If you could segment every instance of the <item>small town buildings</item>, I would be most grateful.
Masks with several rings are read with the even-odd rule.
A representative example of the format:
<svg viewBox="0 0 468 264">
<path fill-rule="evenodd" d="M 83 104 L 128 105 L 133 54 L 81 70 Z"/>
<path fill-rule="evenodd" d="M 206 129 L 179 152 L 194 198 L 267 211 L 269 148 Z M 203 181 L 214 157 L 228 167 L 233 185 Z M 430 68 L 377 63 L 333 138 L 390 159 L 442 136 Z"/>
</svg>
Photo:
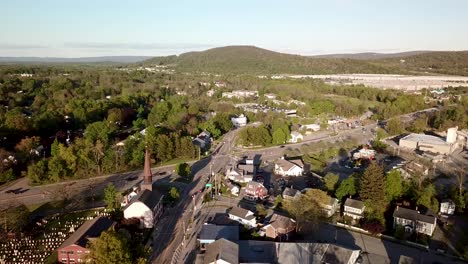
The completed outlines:
<svg viewBox="0 0 468 264">
<path fill-rule="evenodd" d="M 301 176 L 304 170 L 303 171 L 304 166 L 303 162 L 300 160 L 287 160 L 283 158 L 278 160 L 275 163 L 274 173 L 278 175 L 285 176 Z"/>
<path fill-rule="evenodd" d="M 399 140 L 399 146 L 406 149 L 435 153 L 447 155 L 451 153 L 453 149 L 454 144 L 446 141 L 442 138 L 436 136 L 421 134 L 417 134 L 413 133 L 404 137 Z"/>
<path fill-rule="evenodd" d="M 397 168 L 401 175 L 402 175 L 403 179 L 407 180 L 411 178 L 415 175 L 419 175 L 424 177 L 428 175 L 429 173 L 429 168 L 426 166 L 415 161 L 411 161 L 409 162 L 405 162 L 401 167 Z"/>
<path fill-rule="evenodd" d="M 405 232 L 411 233 L 416 232 L 432 236 L 433 233 L 436 227 L 436 217 L 426 214 L 422 214 L 418 211 L 397 206 L 393 214 L 394 222 L 393 220 L 394 229 L 398 226 L 402 226 L 405 228 Z"/>
<path fill-rule="evenodd" d="M 214 84 L 215 86 L 219 88 L 223 88 L 226 87 L 226 82 L 220 81 L 216 81 Z"/>
<path fill-rule="evenodd" d="M 300 198 L 301 194 L 302 193 L 298 190 L 292 188 L 286 187 L 283 192 L 282 195 L 283 199 L 286 200 L 294 200 Z"/>
<path fill-rule="evenodd" d="M 211 89 L 207 91 L 206 94 L 207 96 L 211 97 L 215 94 L 215 90 Z"/>
<path fill-rule="evenodd" d="M 247 98 L 258 97 L 258 91 L 240 90 L 235 90 L 231 92 L 223 92 L 222 95 L 223 98 Z"/>
<path fill-rule="evenodd" d="M 202 132 L 194 139 L 192 140 L 193 144 L 200 147 L 200 149 L 205 150 L 209 148 L 211 144 L 212 139 L 211 138 L 211 134 L 207 131 L 206 130 Z"/>
<path fill-rule="evenodd" d="M 287 240 L 288 240 L 291 233 L 295 231 L 297 224 L 295 220 L 288 217 L 284 216 L 274 213 L 271 217 L 268 224 L 261 229 L 264 231 L 266 236 L 274 239 Z"/>
<path fill-rule="evenodd" d="M 276 99 L 277 98 L 276 94 L 272 93 L 266 93 L 264 96 L 269 99 Z"/>
<path fill-rule="evenodd" d="M 290 135 L 291 137 L 289 141 L 291 143 L 295 143 L 304 141 L 303 140 L 303 135 L 300 133 L 296 131 L 292 131 Z"/>
<path fill-rule="evenodd" d="M 146 151 L 145 156 L 145 163 L 143 172 L 144 176 L 143 182 L 138 189 L 137 195 L 129 199 L 129 203 L 123 208 L 124 218 L 129 219 L 135 218 L 139 220 L 141 228 L 152 228 L 159 219 L 163 212 L 163 199 L 164 195 L 156 190 L 153 189 L 152 175 L 150 165 L 150 159 L 148 151 Z"/>
<path fill-rule="evenodd" d="M 241 114 L 239 117 L 232 117 L 231 120 L 232 124 L 233 122 L 233 126 L 237 128 L 246 126 L 247 122 L 247 117 L 245 115 Z"/>
<path fill-rule="evenodd" d="M 235 242 L 239 240 L 239 226 L 235 225 L 223 225 L 205 224 L 201 226 L 201 230 L 197 239 L 200 244 L 201 251 L 205 249 L 207 244 L 213 243 L 217 240 L 223 238 Z"/>
<path fill-rule="evenodd" d="M 245 192 L 246 196 L 248 196 L 256 200 L 258 199 L 262 200 L 268 196 L 268 192 L 267 188 L 265 188 L 263 184 L 259 182 L 253 181 L 249 182 L 248 181 L 246 188 L 245 187 Z"/>
<path fill-rule="evenodd" d="M 230 219 L 238 222 L 243 225 L 249 226 L 251 228 L 255 228 L 257 225 L 256 219 L 253 212 L 249 210 L 239 207 L 233 207 L 229 212 L 228 214 Z"/>
<path fill-rule="evenodd" d="M 363 218 L 363 214 L 365 209 L 365 206 L 363 202 L 355 199 L 347 198 L 344 205 L 344 209 L 343 214 L 344 216 L 348 216 L 356 220 L 359 219 Z"/>
<path fill-rule="evenodd" d="M 90 240 L 100 237 L 101 233 L 107 230 L 113 226 L 115 222 L 108 218 L 102 217 L 97 217 L 82 224 L 73 234 L 58 247 L 57 252 L 57 259 L 59 263 L 69 264 L 76 263 L 85 262 L 85 258 L 88 253 L 89 255 L 89 250 L 86 246 Z"/>
<path fill-rule="evenodd" d="M 360 149 L 357 152 L 353 153 L 353 159 L 355 160 L 362 159 L 371 160 L 375 159 L 376 151 L 372 149 L 366 148 L 368 147 L 364 147 Z"/>
<path fill-rule="evenodd" d="M 454 202 L 452 200 L 448 199 L 444 199 L 440 204 L 440 213 L 442 214 L 449 215 L 453 215 L 455 212 L 456 206 Z"/>
</svg>

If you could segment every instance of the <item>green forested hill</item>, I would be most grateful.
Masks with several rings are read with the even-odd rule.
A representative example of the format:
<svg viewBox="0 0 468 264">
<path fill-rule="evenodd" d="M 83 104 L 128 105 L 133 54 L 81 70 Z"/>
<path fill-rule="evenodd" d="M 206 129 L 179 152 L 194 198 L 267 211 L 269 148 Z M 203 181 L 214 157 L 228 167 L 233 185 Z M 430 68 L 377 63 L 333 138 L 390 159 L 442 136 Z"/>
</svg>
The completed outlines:
<svg viewBox="0 0 468 264">
<path fill-rule="evenodd" d="M 251 46 L 229 46 L 210 49 L 205 51 L 184 53 L 179 56 L 157 57 L 147 60 L 143 64 L 152 64 L 173 65 L 178 71 L 199 72 L 205 72 L 225 74 L 321 74 L 344 73 L 393 73 L 397 74 L 430 72 L 435 73 L 468 75 L 468 52 L 431 52 L 409 56 L 367 60 L 344 58 L 310 57 L 280 53 Z M 406 62 L 400 62 L 402 58 Z"/>
</svg>

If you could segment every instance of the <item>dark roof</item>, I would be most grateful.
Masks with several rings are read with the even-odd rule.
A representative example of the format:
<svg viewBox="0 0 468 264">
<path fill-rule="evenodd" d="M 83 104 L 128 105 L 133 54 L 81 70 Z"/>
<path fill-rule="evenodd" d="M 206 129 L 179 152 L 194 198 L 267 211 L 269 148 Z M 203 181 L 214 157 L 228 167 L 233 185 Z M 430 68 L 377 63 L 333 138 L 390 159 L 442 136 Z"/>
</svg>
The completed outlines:
<svg viewBox="0 0 468 264">
<path fill-rule="evenodd" d="M 362 201 L 356 200 L 349 198 L 347 198 L 345 202 L 345 206 L 348 206 L 354 208 L 361 209 L 361 211 L 364 207 L 364 203 Z"/>
<path fill-rule="evenodd" d="M 419 221 L 428 223 L 433 224 L 435 223 L 435 216 L 420 214 L 418 211 L 410 209 L 397 206 L 393 214 L 393 218 L 394 217 L 411 220 L 415 221 Z"/>
<path fill-rule="evenodd" d="M 233 264 L 239 264 L 239 246 L 235 243 L 225 239 L 220 239 L 207 245 L 205 254 L 204 259 L 205 264 L 216 262 L 216 260 L 223 260 L 228 263 Z"/>
<path fill-rule="evenodd" d="M 102 217 L 97 217 L 87 221 L 82 225 L 66 240 L 62 244 L 59 248 L 63 248 L 74 244 L 85 248 L 89 238 L 96 238 L 100 236 L 102 232 L 107 230 L 115 223 L 108 218 Z"/>
<path fill-rule="evenodd" d="M 295 228 L 296 224 L 295 220 L 291 219 L 291 218 L 274 213 L 271 217 L 269 223 L 272 226 L 276 229 L 281 228 L 286 229 Z"/>
<path fill-rule="evenodd" d="M 322 243 L 310 243 L 304 242 L 302 243 L 286 242 L 260 241 L 256 240 L 240 240 L 239 243 L 239 261 L 243 263 L 297 263 L 306 264 L 325 263 L 342 264 L 349 263 L 354 260 L 353 258 L 358 254 L 357 250 L 350 249 L 332 244 Z"/>
<path fill-rule="evenodd" d="M 255 217 L 252 215 L 247 216 L 247 215 L 249 212 L 249 210 L 239 207 L 233 207 L 229 212 L 229 214 L 245 219 L 249 220 L 253 218 Z"/>
<path fill-rule="evenodd" d="M 132 199 L 132 202 L 137 201 L 139 201 L 143 203 L 149 208 L 152 210 L 157 205 L 160 200 L 164 195 L 158 191 L 156 190 L 148 191 L 150 190 L 141 190 L 137 195 L 137 196 Z"/>
<path fill-rule="evenodd" d="M 239 226 L 237 225 L 222 225 L 206 224 L 202 226 L 199 237 L 200 240 L 217 240 L 223 238 L 234 242 L 239 240 Z"/>
</svg>

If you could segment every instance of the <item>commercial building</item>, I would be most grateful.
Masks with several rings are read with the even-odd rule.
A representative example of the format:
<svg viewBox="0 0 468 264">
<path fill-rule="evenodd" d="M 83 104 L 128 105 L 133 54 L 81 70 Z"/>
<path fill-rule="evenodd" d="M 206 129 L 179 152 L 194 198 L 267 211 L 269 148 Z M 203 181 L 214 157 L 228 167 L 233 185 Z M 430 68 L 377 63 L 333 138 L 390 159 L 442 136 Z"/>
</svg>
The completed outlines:
<svg viewBox="0 0 468 264">
<path fill-rule="evenodd" d="M 400 139 L 399 142 L 399 146 L 407 149 L 416 150 L 441 154 L 447 155 L 451 153 L 454 149 L 454 143 L 450 143 L 439 137 L 430 135 L 412 133 Z"/>
</svg>

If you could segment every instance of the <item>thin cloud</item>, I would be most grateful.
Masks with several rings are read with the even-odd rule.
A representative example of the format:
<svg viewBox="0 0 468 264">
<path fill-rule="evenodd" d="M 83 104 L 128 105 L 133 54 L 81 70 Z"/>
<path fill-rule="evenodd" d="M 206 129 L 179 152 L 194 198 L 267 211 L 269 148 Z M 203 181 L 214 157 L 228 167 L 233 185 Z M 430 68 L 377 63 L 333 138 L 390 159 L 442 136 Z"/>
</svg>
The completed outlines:
<svg viewBox="0 0 468 264">
<path fill-rule="evenodd" d="M 0 43 L 0 49 L 18 50 L 37 49 L 42 49 L 51 48 L 48 46 L 41 45 L 27 44 L 22 44 L 4 43 Z"/>
<path fill-rule="evenodd" d="M 115 49 L 138 50 L 176 50 L 183 49 L 181 50 L 199 49 L 210 48 L 215 46 L 213 45 L 204 44 L 188 43 L 104 43 L 82 42 L 72 42 L 70 43 L 64 43 L 64 48 L 85 49 Z"/>
</svg>

